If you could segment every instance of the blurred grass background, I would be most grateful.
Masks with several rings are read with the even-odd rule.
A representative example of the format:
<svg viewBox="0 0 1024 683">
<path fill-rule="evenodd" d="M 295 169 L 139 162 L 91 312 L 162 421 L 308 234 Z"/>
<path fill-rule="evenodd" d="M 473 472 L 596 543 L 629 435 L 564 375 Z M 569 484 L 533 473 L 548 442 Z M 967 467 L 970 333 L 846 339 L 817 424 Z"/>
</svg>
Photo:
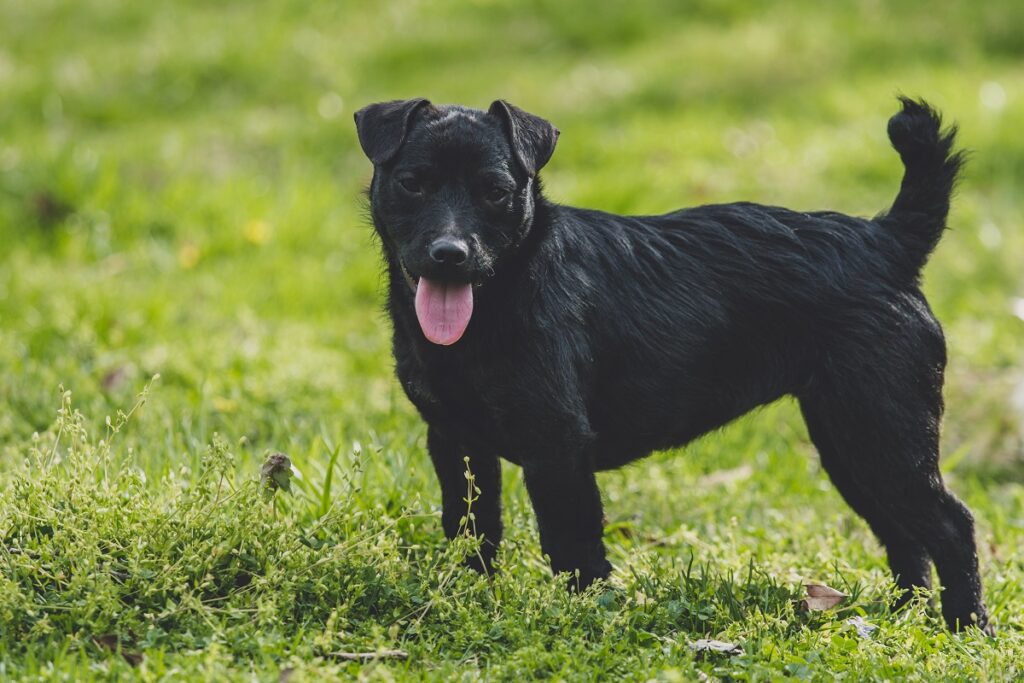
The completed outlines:
<svg viewBox="0 0 1024 683">
<path fill-rule="evenodd" d="M 415 96 L 482 107 L 501 96 L 556 123 L 563 135 L 543 179 L 554 200 L 625 213 L 655 213 L 693 204 L 739 200 L 870 215 L 889 206 L 902 171 L 884 133 L 898 93 L 925 97 L 961 126 L 961 142 L 973 152 L 945 237 L 925 273 L 925 289 L 947 331 L 950 353 L 945 446 L 947 475 L 977 513 L 990 600 L 1002 625 L 1021 629 L 1024 508 L 1024 219 L 1024 4 L 1017 1 L 751 3 L 734 0 L 616 3 L 543 0 L 409 0 L 394 2 L 0 1 L 0 460 L 5 470 L 20 471 L 31 435 L 51 428 L 63 385 L 100 434 L 105 416 L 127 407 L 150 376 L 160 373 L 149 402 L 118 438 L 151 483 L 185 464 L 195 469 L 215 432 L 225 437 L 239 455 L 243 476 L 254 476 L 267 450 L 286 451 L 311 482 L 323 482 L 331 450 L 365 452 L 358 505 L 396 515 L 420 494 L 428 507 L 438 502 L 421 425 L 392 378 L 378 256 L 360 194 L 372 170 L 357 146 L 351 114 L 370 101 Z M 881 586 L 886 578 L 882 554 L 821 473 L 794 406 L 783 401 L 687 449 L 685 457 L 664 454 L 601 479 L 612 525 L 632 532 L 609 538 L 619 566 L 638 553 L 634 535 L 722 539 L 711 553 L 727 568 L 753 561 L 805 576 L 836 564 Z M 516 469 L 505 468 L 513 534 L 532 535 L 532 521 Z M 508 556 L 508 572 L 545 576 L 534 540 L 524 544 L 529 570 Z M 433 521 L 422 533 L 423 542 L 438 542 L 441 526 Z"/>
</svg>

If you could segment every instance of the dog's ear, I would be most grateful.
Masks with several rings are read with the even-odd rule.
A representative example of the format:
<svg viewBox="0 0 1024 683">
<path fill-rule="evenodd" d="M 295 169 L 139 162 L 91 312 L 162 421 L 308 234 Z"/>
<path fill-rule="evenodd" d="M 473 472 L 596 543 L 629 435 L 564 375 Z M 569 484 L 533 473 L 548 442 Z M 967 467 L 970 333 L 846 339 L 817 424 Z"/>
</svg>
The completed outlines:
<svg viewBox="0 0 1024 683">
<path fill-rule="evenodd" d="M 354 117 L 360 144 L 367 157 L 376 165 L 386 163 L 396 155 L 407 134 L 412 116 L 419 108 L 431 104 L 427 99 L 417 99 L 388 101 L 369 105 L 355 112 Z"/>
<path fill-rule="evenodd" d="M 516 160 L 531 178 L 548 162 L 554 151 L 559 134 L 559 130 L 546 120 L 525 111 L 503 100 L 496 100 L 491 105 L 487 113 L 503 120 Z"/>
</svg>

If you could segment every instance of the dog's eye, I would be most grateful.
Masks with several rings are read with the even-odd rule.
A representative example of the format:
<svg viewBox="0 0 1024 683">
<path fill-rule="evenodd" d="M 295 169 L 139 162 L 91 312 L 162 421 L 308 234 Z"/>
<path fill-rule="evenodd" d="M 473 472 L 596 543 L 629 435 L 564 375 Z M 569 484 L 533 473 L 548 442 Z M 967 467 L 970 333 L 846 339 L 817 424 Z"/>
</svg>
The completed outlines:
<svg viewBox="0 0 1024 683">
<path fill-rule="evenodd" d="M 402 189 L 411 194 L 420 194 L 423 189 L 421 184 L 412 176 L 405 176 L 398 179 L 398 182 Z"/>
<path fill-rule="evenodd" d="M 488 202 L 495 203 L 500 203 L 505 201 L 510 193 L 506 188 L 499 186 L 492 186 L 485 192 L 484 197 Z"/>
</svg>

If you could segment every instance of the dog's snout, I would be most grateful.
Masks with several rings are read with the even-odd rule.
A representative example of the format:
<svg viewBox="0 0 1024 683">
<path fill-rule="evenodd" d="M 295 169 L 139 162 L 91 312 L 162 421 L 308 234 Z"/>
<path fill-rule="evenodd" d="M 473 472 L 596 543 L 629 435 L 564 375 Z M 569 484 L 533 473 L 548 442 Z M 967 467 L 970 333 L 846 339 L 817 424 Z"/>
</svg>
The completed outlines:
<svg viewBox="0 0 1024 683">
<path fill-rule="evenodd" d="M 441 264 L 458 266 L 464 264 L 468 257 L 468 246 L 464 240 L 446 237 L 435 240 L 429 248 L 429 255 L 436 262 Z"/>
</svg>

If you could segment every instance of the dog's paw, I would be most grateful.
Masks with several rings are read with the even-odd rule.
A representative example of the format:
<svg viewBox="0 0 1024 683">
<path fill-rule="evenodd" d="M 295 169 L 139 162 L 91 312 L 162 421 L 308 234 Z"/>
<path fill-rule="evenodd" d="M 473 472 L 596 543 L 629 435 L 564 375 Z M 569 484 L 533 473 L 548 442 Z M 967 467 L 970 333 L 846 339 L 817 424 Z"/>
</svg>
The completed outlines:
<svg viewBox="0 0 1024 683">
<path fill-rule="evenodd" d="M 492 577 L 497 571 L 493 564 L 494 557 L 493 554 L 487 555 L 481 552 L 469 555 L 463 561 L 464 566 L 480 574 L 490 577 Z"/>
<path fill-rule="evenodd" d="M 490 577 L 494 575 L 496 571 L 493 564 L 497 553 L 497 547 L 492 543 L 484 539 L 480 544 L 476 552 L 468 554 L 463 561 L 464 566 L 476 572 Z"/>
<path fill-rule="evenodd" d="M 980 614 L 972 612 L 965 617 L 956 617 L 948 614 L 944 615 L 949 629 L 956 633 L 963 633 L 971 629 L 979 629 L 987 636 L 994 637 L 996 634 L 994 625 L 990 622 L 987 614 L 983 610 Z"/>
<path fill-rule="evenodd" d="M 604 560 L 601 563 L 594 567 L 586 569 L 578 569 L 569 573 L 567 585 L 570 592 L 581 593 L 583 592 L 597 581 L 607 579 L 611 573 L 612 567 L 610 563 Z"/>
</svg>

